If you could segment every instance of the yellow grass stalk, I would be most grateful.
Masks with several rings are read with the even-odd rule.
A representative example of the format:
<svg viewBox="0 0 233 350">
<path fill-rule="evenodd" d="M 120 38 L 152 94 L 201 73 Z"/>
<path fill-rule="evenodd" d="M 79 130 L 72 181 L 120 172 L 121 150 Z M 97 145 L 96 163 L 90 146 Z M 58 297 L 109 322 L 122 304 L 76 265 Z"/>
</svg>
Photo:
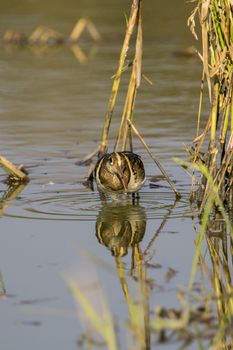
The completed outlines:
<svg viewBox="0 0 233 350">
<path fill-rule="evenodd" d="M 125 149 L 126 139 L 127 133 L 126 135 L 125 130 L 127 130 L 127 119 L 129 119 L 131 115 L 131 110 L 133 107 L 133 99 L 136 92 L 135 75 L 135 70 L 133 67 L 130 80 L 126 97 L 123 111 L 120 125 L 115 145 L 114 150 L 117 151 L 122 137 L 123 130 L 124 130 L 125 138 L 125 140 L 123 136 L 122 147 L 122 151 L 126 150 Z"/>
<path fill-rule="evenodd" d="M 81 289 L 73 280 L 69 280 L 69 286 L 71 291 L 75 299 L 75 300 L 82 309 L 85 314 L 87 318 L 91 323 L 96 331 L 102 336 L 106 343 L 108 350 L 116 350 L 118 349 L 115 330 L 113 320 L 110 312 L 107 306 L 102 299 L 103 309 L 103 314 L 102 316 L 98 314 L 90 303 L 84 292 Z"/>
<path fill-rule="evenodd" d="M 211 90 L 211 86 L 209 70 L 208 59 L 208 35 L 207 31 L 208 21 L 207 23 L 209 4 L 210 4 L 210 0 L 205 0 L 201 2 L 200 6 L 201 20 L 202 40 L 203 60 L 203 66 L 205 74 L 207 79 L 208 89 L 210 101 L 211 101 L 212 97 Z"/>
<path fill-rule="evenodd" d="M 219 84 L 217 80 L 214 85 L 214 89 L 213 94 L 214 95 L 213 102 L 212 110 L 211 115 L 211 121 L 210 138 L 210 152 L 213 152 L 214 150 L 216 139 L 217 118 L 218 111 L 219 95 Z"/>
</svg>

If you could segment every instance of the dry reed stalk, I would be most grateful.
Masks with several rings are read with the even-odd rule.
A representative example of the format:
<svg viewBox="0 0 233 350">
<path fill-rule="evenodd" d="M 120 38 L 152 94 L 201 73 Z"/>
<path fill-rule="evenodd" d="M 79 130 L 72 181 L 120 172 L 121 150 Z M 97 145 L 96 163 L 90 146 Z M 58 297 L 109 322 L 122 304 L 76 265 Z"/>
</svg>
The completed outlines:
<svg viewBox="0 0 233 350">
<path fill-rule="evenodd" d="M 78 41 L 78 40 L 86 27 L 87 24 L 87 20 L 85 18 L 81 18 L 76 24 L 73 29 L 69 37 L 69 40 L 72 42 Z"/>
<path fill-rule="evenodd" d="M 135 25 L 137 22 L 138 16 L 141 0 L 134 0 L 131 7 L 131 11 L 124 40 L 117 69 L 113 83 L 111 92 L 109 100 L 107 112 L 105 118 L 104 126 L 102 131 L 102 135 L 101 142 L 99 149 L 99 154 L 100 156 L 106 152 L 108 143 L 108 138 L 109 130 L 115 105 L 119 87 L 122 73 L 129 48 L 130 41 Z"/>
<path fill-rule="evenodd" d="M 150 156 L 156 164 L 160 170 L 166 180 L 176 195 L 177 198 L 180 198 L 181 196 L 174 184 L 170 179 L 160 162 L 157 157 L 154 156 L 147 145 L 142 137 L 136 128 L 130 120 L 128 120 L 128 123 L 132 129 L 133 133 L 134 132 L 141 142 L 146 149 Z"/>
<path fill-rule="evenodd" d="M 204 77 L 205 77 L 204 73 L 204 69 L 203 68 L 201 83 L 200 94 L 199 101 L 199 105 L 197 121 L 196 138 L 197 136 L 198 138 L 200 127 L 201 114 L 202 106 L 203 95 L 204 83 Z"/>
<path fill-rule="evenodd" d="M 19 182 L 24 183 L 28 181 L 29 181 L 28 175 L 24 173 L 20 168 L 20 167 L 18 168 L 11 162 L 4 157 L 2 156 L 0 156 L 0 166 L 2 166 L 7 172 L 10 176 L 14 178 L 15 182 Z"/>
<path fill-rule="evenodd" d="M 143 48 L 142 25 L 142 1 L 139 1 L 139 4 L 137 20 L 137 34 L 135 46 L 135 54 L 134 59 L 132 63 L 132 70 L 130 80 L 128 87 L 128 90 L 125 102 L 124 110 L 122 115 L 121 124 L 119 130 L 115 147 L 115 150 L 117 150 L 119 144 L 122 136 L 121 149 L 123 152 L 126 148 L 127 138 L 129 137 L 130 148 L 132 151 L 132 141 L 131 134 L 129 131 L 129 127 L 127 121 L 132 119 L 136 98 L 137 93 L 137 89 L 139 88 L 141 82 L 142 70 L 142 60 Z"/>
<path fill-rule="evenodd" d="M 129 85 L 128 95 L 127 95 L 125 112 L 122 117 L 123 130 L 122 139 L 122 143 L 121 150 L 125 152 L 126 146 L 128 135 L 128 125 L 127 121 L 131 119 L 135 103 L 137 90 L 136 89 L 136 74 L 134 66 L 132 71 L 131 78 Z"/>
<path fill-rule="evenodd" d="M 101 36 L 93 22 L 88 19 L 84 18 L 80 18 L 74 27 L 69 37 L 70 42 L 72 43 L 77 42 L 80 38 L 84 30 L 87 29 L 91 37 L 94 41 L 99 41 L 101 40 Z"/>
<path fill-rule="evenodd" d="M 50 28 L 48 28 L 44 26 L 38 26 L 29 37 L 29 43 L 32 45 L 47 45 L 57 43 L 55 44 L 60 44 L 64 43 L 65 39 L 64 35 Z"/>
<path fill-rule="evenodd" d="M 99 41 L 101 40 L 101 36 L 94 23 L 90 20 L 88 20 L 87 25 L 87 29 L 90 35 L 94 41 Z"/>
</svg>

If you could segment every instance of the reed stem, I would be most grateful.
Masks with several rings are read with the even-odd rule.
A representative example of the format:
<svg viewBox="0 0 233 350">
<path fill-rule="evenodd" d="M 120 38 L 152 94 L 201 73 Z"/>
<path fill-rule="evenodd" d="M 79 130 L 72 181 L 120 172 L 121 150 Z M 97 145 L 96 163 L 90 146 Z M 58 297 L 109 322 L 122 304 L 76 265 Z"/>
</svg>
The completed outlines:
<svg viewBox="0 0 233 350">
<path fill-rule="evenodd" d="M 113 82 L 112 89 L 109 100 L 107 112 L 105 118 L 104 126 L 102 131 L 102 135 L 101 142 L 99 149 L 99 154 L 100 156 L 106 152 L 108 143 L 108 138 L 109 130 L 115 105 L 119 87 L 120 83 L 121 77 L 122 72 L 127 55 L 129 47 L 130 40 L 137 20 L 139 8 L 140 0 L 133 0 L 130 16 L 121 52 L 119 61 L 118 66 L 115 77 Z"/>
</svg>

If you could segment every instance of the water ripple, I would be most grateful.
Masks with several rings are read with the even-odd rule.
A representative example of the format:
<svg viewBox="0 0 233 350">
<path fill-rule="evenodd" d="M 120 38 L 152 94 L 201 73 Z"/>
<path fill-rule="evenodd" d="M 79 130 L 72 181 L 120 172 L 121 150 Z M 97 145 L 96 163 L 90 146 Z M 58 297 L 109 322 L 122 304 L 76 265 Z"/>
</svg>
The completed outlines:
<svg viewBox="0 0 233 350">
<path fill-rule="evenodd" d="M 8 217 L 44 220 L 87 221 L 95 221 L 105 204 L 100 199 L 98 191 L 89 191 L 85 189 L 80 189 L 75 191 L 71 188 L 61 189 L 50 191 L 37 191 L 20 197 L 14 201 L 14 205 L 9 204 L 4 211 L 4 215 Z M 169 214 L 171 218 L 189 217 L 193 214 L 189 204 L 188 193 L 182 193 L 182 197 L 179 201 L 175 201 L 174 194 L 170 191 L 166 189 L 147 189 L 140 192 L 140 197 L 138 205 L 144 209 L 147 219 L 160 219 Z M 129 197 L 128 199 L 114 204 L 116 206 L 128 205 L 126 207 L 132 206 L 132 201 Z"/>
</svg>

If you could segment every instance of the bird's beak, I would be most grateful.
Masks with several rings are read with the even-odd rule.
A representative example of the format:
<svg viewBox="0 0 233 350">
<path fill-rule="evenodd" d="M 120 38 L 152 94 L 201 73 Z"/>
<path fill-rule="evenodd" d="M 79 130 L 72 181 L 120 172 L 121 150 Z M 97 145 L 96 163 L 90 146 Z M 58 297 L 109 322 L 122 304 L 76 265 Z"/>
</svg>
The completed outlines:
<svg viewBox="0 0 233 350">
<path fill-rule="evenodd" d="M 119 167 L 117 172 L 116 174 L 122 185 L 124 189 L 125 192 L 127 189 L 127 183 L 122 171 L 123 170 Z"/>
</svg>

